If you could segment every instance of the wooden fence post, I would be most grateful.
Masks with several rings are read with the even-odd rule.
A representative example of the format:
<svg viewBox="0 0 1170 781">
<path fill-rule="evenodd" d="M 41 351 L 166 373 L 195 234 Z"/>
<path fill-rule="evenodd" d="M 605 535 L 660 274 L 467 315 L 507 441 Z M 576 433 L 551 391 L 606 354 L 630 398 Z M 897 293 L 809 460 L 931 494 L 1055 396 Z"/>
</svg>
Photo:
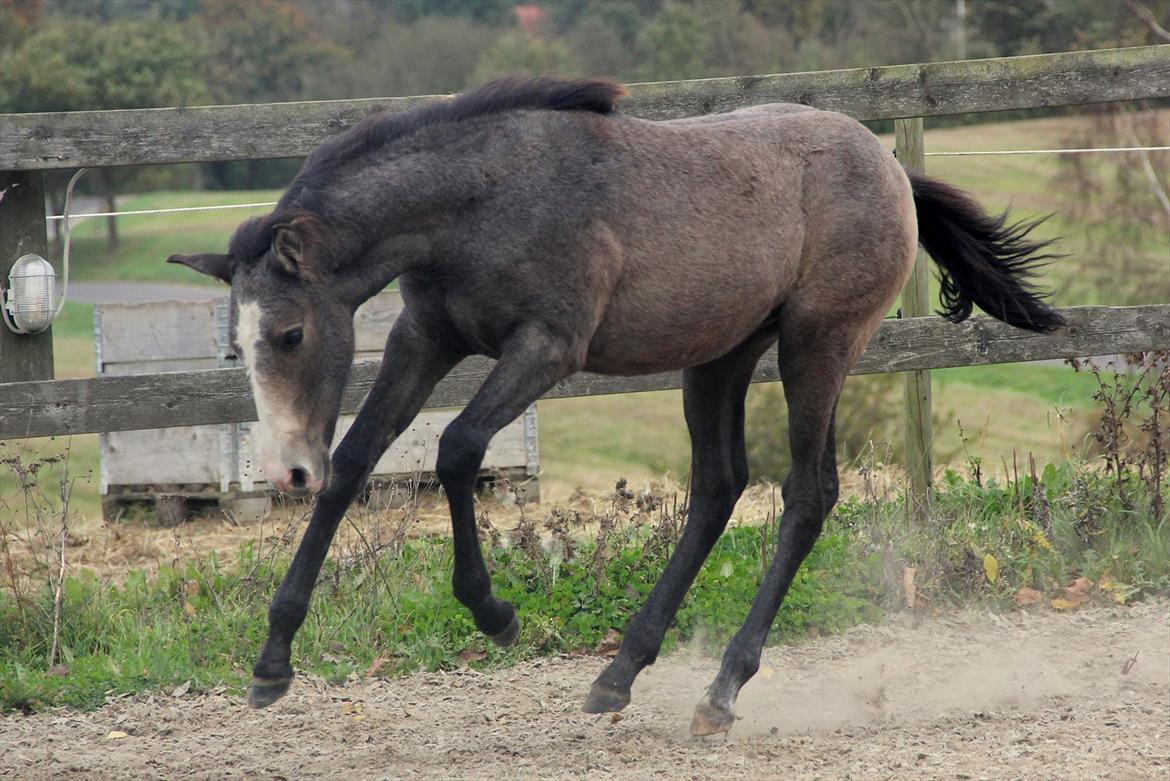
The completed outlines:
<svg viewBox="0 0 1170 781">
<path fill-rule="evenodd" d="M 910 521 L 925 521 L 929 518 L 932 477 L 932 416 L 930 371 L 916 370 L 903 373 L 906 422 L 906 458 L 909 483 L 906 499 Z M 917 118 L 895 120 L 895 138 L 897 158 L 905 169 L 924 172 L 923 118 Z M 913 270 L 902 295 L 902 313 L 905 318 L 930 315 L 929 290 L 929 277 L 926 254 L 919 248 Z"/>
<path fill-rule="evenodd" d="M 0 276 L 3 280 L 3 287 L 7 290 L 9 270 L 18 258 L 30 252 L 47 257 L 47 241 L 45 211 L 44 174 L 38 171 L 0 172 Z M 14 334 L 0 321 L 0 383 L 53 379 L 53 345 L 51 328 L 39 334 L 31 335 Z"/>
</svg>

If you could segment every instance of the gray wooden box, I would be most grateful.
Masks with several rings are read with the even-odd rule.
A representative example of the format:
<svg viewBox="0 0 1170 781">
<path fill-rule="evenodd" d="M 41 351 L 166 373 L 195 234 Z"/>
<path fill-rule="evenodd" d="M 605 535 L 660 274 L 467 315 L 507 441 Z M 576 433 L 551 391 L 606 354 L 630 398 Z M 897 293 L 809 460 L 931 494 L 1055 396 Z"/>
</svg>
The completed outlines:
<svg viewBox="0 0 1170 781">
<path fill-rule="evenodd" d="M 254 422 L 114 432 L 100 434 L 102 513 L 109 519 L 116 516 L 129 501 L 153 501 L 163 523 L 176 523 L 199 501 L 215 501 L 244 516 L 263 512 L 270 489 L 254 465 L 251 435 Z M 164 301 L 134 304 L 106 304 L 95 306 L 94 320 L 98 374 L 114 375 L 205 369 L 238 365 L 228 339 L 228 302 L 226 296 L 195 302 Z M 408 482 L 432 483 L 439 435 L 460 410 L 441 409 L 423 411 L 378 462 L 371 478 L 371 491 L 376 500 L 392 500 L 395 485 Z M 481 472 L 486 478 L 498 472 L 524 484 L 526 498 L 538 498 L 537 474 L 539 465 L 535 404 L 523 416 L 497 434 L 490 443 Z M 398 291 L 385 291 L 361 306 L 355 317 L 355 361 L 380 359 L 388 331 L 403 307 Z M 340 417 L 334 443 L 335 447 L 354 420 L 353 414 Z"/>
</svg>

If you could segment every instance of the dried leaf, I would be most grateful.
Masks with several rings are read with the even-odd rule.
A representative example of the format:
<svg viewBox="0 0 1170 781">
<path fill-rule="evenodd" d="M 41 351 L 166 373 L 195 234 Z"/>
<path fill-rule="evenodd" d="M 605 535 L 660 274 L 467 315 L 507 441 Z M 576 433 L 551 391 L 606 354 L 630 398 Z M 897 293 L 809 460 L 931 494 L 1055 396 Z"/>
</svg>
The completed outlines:
<svg viewBox="0 0 1170 781">
<path fill-rule="evenodd" d="M 984 555 L 982 563 L 984 573 L 989 583 L 995 584 L 998 576 L 998 560 L 991 554 L 989 553 Z"/>
<path fill-rule="evenodd" d="M 775 669 L 770 666 L 766 665 L 761 665 L 758 670 L 758 674 L 765 679 L 770 679 L 774 677 L 775 673 Z"/>
<path fill-rule="evenodd" d="M 1021 589 L 1017 592 L 1016 599 L 1017 605 L 1022 606 L 1037 604 L 1043 598 L 1043 594 L 1038 590 L 1026 587 Z"/>
<path fill-rule="evenodd" d="M 123 739 L 129 737 L 128 733 L 122 731 L 112 730 L 104 737 L 108 740 L 116 740 Z"/>
<path fill-rule="evenodd" d="M 1087 578 L 1082 577 L 1076 579 L 1068 586 L 1063 589 L 1061 596 L 1054 599 L 1051 604 L 1054 609 L 1063 610 L 1072 610 L 1078 608 L 1089 601 L 1093 582 Z"/>
<path fill-rule="evenodd" d="M 1126 604 L 1129 600 L 1138 590 L 1131 585 L 1115 581 L 1110 575 L 1106 574 L 1101 577 L 1097 584 L 1098 588 L 1109 594 L 1117 604 L 1122 605 Z"/>
<path fill-rule="evenodd" d="M 1066 589 L 1063 596 L 1055 598 L 1050 602 L 1052 609 L 1063 610 L 1074 610 L 1085 604 L 1088 600 L 1088 596 L 1083 594 Z"/>
<path fill-rule="evenodd" d="M 189 680 L 184 683 L 176 687 L 172 692 L 172 697 L 180 697 L 184 695 L 189 691 L 192 684 L 192 680 Z"/>
<path fill-rule="evenodd" d="M 195 616 L 197 611 L 195 607 L 192 603 L 188 601 L 184 601 L 183 605 L 183 609 L 185 613 L 189 616 Z"/>
<path fill-rule="evenodd" d="M 614 629 L 610 629 L 603 640 L 596 646 L 596 653 L 605 657 L 612 657 L 616 655 L 621 645 L 621 633 Z"/>
<path fill-rule="evenodd" d="M 365 677 L 372 677 L 376 675 L 385 663 L 390 660 L 386 657 L 377 657 L 365 672 Z"/>
</svg>

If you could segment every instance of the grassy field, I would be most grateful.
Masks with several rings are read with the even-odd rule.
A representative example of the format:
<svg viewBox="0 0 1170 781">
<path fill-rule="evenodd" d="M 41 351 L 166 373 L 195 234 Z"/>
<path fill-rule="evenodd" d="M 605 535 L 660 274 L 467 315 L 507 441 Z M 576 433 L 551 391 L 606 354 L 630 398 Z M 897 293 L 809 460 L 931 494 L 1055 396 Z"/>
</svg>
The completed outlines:
<svg viewBox="0 0 1170 781">
<path fill-rule="evenodd" d="M 1015 365 L 935 371 L 936 462 L 942 467 L 978 454 L 991 470 L 1032 453 L 1041 461 L 1060 460 L 1082 445 L 1095 384 L 1091 377 L 1058 365 Z M 689 461 L 689 449 L 678 391 L 540 402 L 540 445 L 545 495 L 554 499 L 570 495 L 579 486 L 602 490 L 621 477 L 643 482 L 669 474 L 684 481 Z M 1094 259 L 1082 257 L 1091 242 L 1092 220 L 1069 220 L 1062 213 L 1086 213 L 1085 204 L 1073 204 L 1076 194 L 1055 184 L 1061 164 L 1054 156 L 978 158 L 928 158 L 928 172 L 972 191 L 991 210 L 1012 205 L 1021 219 L 1053 212 L 1056 216 L 1037 230 L 1043 236 L 1063 235 L 1062 249 L 1075 257 L 1052 264 L 1043 282 L 1053 287 L 1057 304 L 1118 303 L 1120 286 L 1103 285 L 1087 290 L 1081 281 Z M 214 284 L 209 279 L 163 262 L 173 252 L 222 251 L 233 228 L 247 216 L 266 211 L 262 208 L 120 218 L 121 246 L 114 256 L 105 255 L 103 220 L 86 220 L 74 230 L 74 279 L 119 279 Z M 927 151 L 1046 148 L 1060 146 L 1085 133 L 1090 120 L 1061 118 L 926 131 Z M 59 378 L 91 376 L 94 371 L 91 307 L 70 303 L 53 330 Z M 153 193 L 120 198 L 122 210 L 273 201 L 280 195 L 275 190 L 221 193 Z M 97 475 L 97 437 L 89 435 L 69 439 L 73 465 Z M 1146 301 L 1170 302 L 1169 274 L 1148 278 L 1142 288 Z M 76 502 L 89 515 L 97 509 L 97 480 L 77 484 Z M 1089 163 L 1107 180 L 1120 161 L 1101 155 Z M 66 440 L 21 444 L 45 455 L 62 449 Z M 1091 143 L 1100 146 L 1127 143 L 1121 137 L 1097 137 Z M 1141 256 L 1166 250 L 1145 243 L 1134 249 Z M 1157 234 L 1144 228 L 1136 234 L 1144 243 Z M 0 475 L 0 495 L 12 492 Z M 768 426 L 768 420 L 749 420 L 749 426 Z M 1108 190 L 1094 197 L 1108 200 Z"/>
<path fill-rule="evenodd" d="M 224 252 L 232 231 L 246 218 L 268 213 L 271 208 L 252 208 L 123 217 L 118 219 L 119 247 L 113 255 L 106 252 L 106 220 L 99 218 L 88 219 L 75 226 L 72 237 L 71 262 L 73 277 L 80 280 L 144 280 L 174 283 L 217 285 L 214 280 L 164 261 L 169 255 L 179 253 Z M 230 192 L 156 192 L 120 197 L 117 202 L 119 211 L 273 202 L 279 197 L 280 191 L 234 191 Z"/>
</svg>

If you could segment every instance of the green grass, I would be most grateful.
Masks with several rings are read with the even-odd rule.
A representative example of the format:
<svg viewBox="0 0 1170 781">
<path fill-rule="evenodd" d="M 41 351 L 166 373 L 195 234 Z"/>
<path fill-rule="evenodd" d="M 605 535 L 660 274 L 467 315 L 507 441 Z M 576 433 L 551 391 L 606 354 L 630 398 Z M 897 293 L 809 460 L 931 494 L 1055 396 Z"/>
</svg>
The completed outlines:
<svg viewBox="0 0 1170 781">
<path fill-rule="evenodd" d="M 35 522 L 39 514 L 45 517 L 56 514 L 56 504 L 51 507 L 38 502 L 37 497 L 58 497 L 61 481 L 67 482 L 71 520 L 101 520 L 100 488 L 100 459 L 97 434 L 69 436 L 0 441 L 0 521 L 8 522 L 21 519 L 20 524 Z M 32 468 L 27 478 L 18 477 L 17 470 Z"/>
<path fill-rule="evenodd" d="M 383 658 L 382 675 L 461 666 L 463 651 L 475 667 L 497 667 L 530 657 L 593 648 L 611 628 L 623 629 L 652 586 L 664 562 L 667 548 L 655 545 L 649 528 L 624 534 L 598 566 L 588 545 L 573 559 L 563 561 L 515 547 L 494 547 L 489 554 L 498 594 L 518 606 L 524 627 L 517 645 L 499 650 L 476 631 L 469 614 L 453 599 L 450 586 L 451 547 L 444 538 L 410 541 L 400 553 L 363 561 L 344 570 L 331 561 L 323 573 L 309 617 L 293 645 L 296 666 L 337 682 Z M 247 549 L 230 568 L 213 559 L 162 569 L 153 577 L 134 571 L 119 585 L 104 583 L 88 573 L 69 577 L 64 590 L 62 653 L 67 675 L 45 670 L 51 638 L 52 595 L 47 587 L 21 602 L 0 590 L 0 710 L 37 709 L 50 706 L 97 707 L 110 694 L 167 688 L 190 680 L 195 692 L 224 684 L 241 692 L 266 630 L 265 609 L 287 563 L 286 555 L 272 561 Z M 861 573 L 866 563 L 854 561 L 843 537 L 823 537 L 807 562 L 774 626 L 774 641 L 793 640 L 813 631 L 833 632 L 879 615 Z M 682 609 L 666 644 L 667 650 L 701 634 L 708 650 L 727 640 L 746 611 L 761 573 L 759 530 L 744 527 L 723 537 Z"/>
<path fill-rule="evenodd" d="M 1101 472 L 1065 462 L 1015 482 L 989 481 L 980 485 L 951 472 L 939 487 L 930 528 L 908 525 L 898 496 L 880 496 L 840 503 L 793 584 L 773 627 L 770 642 L 794 642 L 813 634 L 837 632 L 903 604 L 903 567 L 914 567 L 921 603 L 934 608 L 973 601 L 1000 608 L 1012 605 L 1019 588 L 1038 588 L 1045 604 L 1075 577 L 1088 577 L 1097 585 L 1091 597 L 1102 602 L 1124 602 L 1170 592 L 1170 526 L 1153 520 L 1148 499 L 1135 475 L 1126 475 L 1124 494 Z M 517 645 L 499 650 L 476 631 L 468 614 L 453 598 L 450 587 L 451 549 L 446 538 L 411 539 L 401 549 L 326 562 L 308 619 L 294 642 L 294 665 L 336 683 L 366 672 L 377 660 L 381 676 L 469 665 L 489 669 L 536 656 L 592 649 L 611 629 L 623 630 L 652 587 L 677 539 L 677 517 L 626 496 L 598 522 L 610 531 L 582 541 L 580 529 L 553 531 L 553 544 L 541 546 L 531 520 L 510 540 L 489 542 L 487 556 L 498 595 L 516 604 L 524 626 Z M 63 592 L 60 668 L 48 669 L 47 657 L 52 640 L 53 597 L 49 582 L 27 581 L 17 597 L 9 585 L 0 590 L 0 710 L 34 710 L 54 706 L 93 708 L 114 694 L 166 689 L 190 681 L 193 692 L 225 686 L 241 694 L 266 630 L 265 607 L 290 559 L 287 547 L 258 549 L 249 543 L 228 566 L 212 556 L 106 582 L 87 572 L 68 575 Z M 682 606 L 663 651 L 688 643 L 713 654 L 726 643 L 746 614 L 774 545 L 773 530 L 768 526 L 734 526 L 719 541 Z"/>
<path fill-rule="evenodd" d="M 52 328 L 55 378 L 60 379 L 72 379 L 96 376 L 96 363 L 93 321 L 94 306 L 67 300 L 61 313 L 54 321 Z"/>
<path fill-rule="evenodd" d="M 945 391 L 962 386 L 994 392 L 1009 392 L 1025 395 L 1044 405 L 1064 407 L 1093 408 L 1092 396 L 1098 389 L 1097 382 L 1090 373 L 1073 371 L 1069 366 L 1049 364 L 1001 364 L 936 370 L 932 372 L 932 377 L 940 390 Z"/>
<path fill-rule="evenodd" d="M 216 281 L 165 261 L 169 255 L 178 253 L 225 252 L 231 233 L 246 218 L 267 213 L 270 207 L 156 215 L 118 217 L 119 246 L 114 254 L 107 253 L 106 219 L 92 218 L 76 226 L 72 233 L 71 272 L 76 280 L 132 280 L 217 285 Z M 234 191 L 230 192 L 157 192 L 123 197 L 118 200 L 118 211 L 232 204 L 272 202 L 279 197 L 281 191 Z"/>
</svg>

